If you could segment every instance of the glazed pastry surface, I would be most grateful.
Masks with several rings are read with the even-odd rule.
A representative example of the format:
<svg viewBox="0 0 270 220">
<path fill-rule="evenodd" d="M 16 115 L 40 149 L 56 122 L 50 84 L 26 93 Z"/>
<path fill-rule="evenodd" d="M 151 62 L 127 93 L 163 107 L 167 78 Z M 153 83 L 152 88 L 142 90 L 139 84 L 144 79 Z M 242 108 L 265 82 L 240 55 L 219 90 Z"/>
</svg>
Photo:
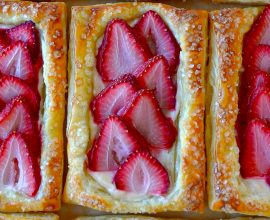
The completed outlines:
<svg viewBox="0 0 270 220">
<path fill-rule="evenodd" d="M 18 25 L 26 21 L 33 21 L 40 34 L 41 46 L 43 63 L 42 72 L 42 80 L 39 84 L 44 84 L 44 92 L 40 94 L 44 102 L 40 112 L 40 118 L 42 142 L 40 165 L 41 171 L 41 184 L 37 193 L 34 197 L 29 197 L 10 190 L 3 190 L 0 194 L 0 210 L 7 212 L 45 211 L 59 210 L 61 202 L 60 202 L 62 183 L 63 159 L 63 125 L 65 114 L 65 100 L 66 78 L 66 9 L 64 3 L 43 3 L 21 2 L 0 2 L 0 24 L 4 25 L 13 26 Z"/>
<path fill-rule="evenodd" d="M 235 126 L 238 113 L 238 95 L 239 77 L 243 71 L 242 62 L 243 36 L 250 30 L 251 26 L 256 18 L 261 12 L 263 8 L 249 8 L 245 9 L 227 9 L 211 12 L 210 17 L 210 51 L 209 74 L 207 77 L 206 130 L 206 139 L 208 162 L 208 185 L 209 205 L 212 210 L 230 212 L 237 212 L 254 215 L 261 215 L 270 216 L 270 189 L 265 181 L 256 179 L 243 179 L 240 174 L 239 153 L 239 149 L 237 145 L 235 135 L 236 135 Z"/>
</svg>

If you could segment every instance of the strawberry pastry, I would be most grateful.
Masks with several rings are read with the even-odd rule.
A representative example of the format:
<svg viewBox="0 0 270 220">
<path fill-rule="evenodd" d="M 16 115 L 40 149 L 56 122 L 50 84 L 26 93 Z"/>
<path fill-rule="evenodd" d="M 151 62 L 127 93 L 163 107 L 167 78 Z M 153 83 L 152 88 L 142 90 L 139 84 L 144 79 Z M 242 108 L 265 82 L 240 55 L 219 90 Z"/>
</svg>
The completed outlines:
<svg viewBox="0 0 270 220">
<path fill-rule="evenodd" d="M 65 50 L 65 7 L 63 3 L 4 2 L 0 2 L 0 212 L 54 211 L 60 209 L 60 199 L 62 183 L 63 135 L 63 128 L 65 101 L 65 71 L 66 65 Z"/>
<path fill-rule="evenodd" d="M 254 215 L 270 216 L 270 92 L 270 5 L 263 8 L 231 9 L 213 12 L 211 20 L 212 29 L 210 73 L 209 80 L 209 93 L 212 97 L 212 103 L 208 106 L 207 119 L 207 129 L 206 138 L 208 142 L 208 155 L 209 159 L 208 168 L 209 176 L 208 180 L 209 204 L 211 209 L 232 212 L 237 212 Z"/>
<path fill-rule="evenodd" d="M 170 210 L 200 210 L 203 206 L 204 167 L 203 124 L 204 103 L 203 84 L 203 74 L 205 63 L 206 40 L 204 34 L 207 19 L 203 11 L 187 11 L 159 4 L 147 3 L 124 3 L 118 4 L 73 8 L 71 50 L 72 60 L 69 93 L 69 111 L 67 124 L 69 168 L 64 195 L 64 201 L 83 205 L 105 211 L 122 212 L 150 212 Z M 195 199 L 185 200 L 186 193 Z M 196 31 L 190 30 L 192 25 Z M 84 18 L 85 13 L 90 17 Z"/>
</svg>

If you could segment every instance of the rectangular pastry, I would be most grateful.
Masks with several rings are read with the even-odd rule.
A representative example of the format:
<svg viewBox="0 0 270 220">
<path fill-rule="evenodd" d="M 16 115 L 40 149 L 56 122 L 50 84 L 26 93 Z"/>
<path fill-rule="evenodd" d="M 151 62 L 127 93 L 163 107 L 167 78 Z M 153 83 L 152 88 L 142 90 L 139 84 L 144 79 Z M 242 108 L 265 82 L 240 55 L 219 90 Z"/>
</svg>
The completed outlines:
<svg viewBox="0 0 270 220">
<path fill-rule="evenodd" d="M 65 202 L 78 204 L 100 210 L 121 213 L 159 212 L 169 210 L 202 211 L 204 205 L 205 167 L 204 140 L 204 74 L 206 58 L 208 13 L 204 11 L 178 9 L 167 5 L 152 3 L 120 3 L 72 8 L 70 47 L 69 56 L 69 91 L 67 128 L 69 169 L 63 197 Z"/>
<path fill-rule="evenodd" d="M 65 115 L 66 63 L 66 9 L 64 3 L 2 2 L 0 4 L 0 144 L 0 211 L 9 212 L 42 211 L 58 210 L 60 206 L 63 164 L 63 123 Z"/>
<path fill-rule="evenodd" d="M 270 183 L 269 179 L 270 169 L 270 129 L 269 124 L 270 112 L 268 107 L 270 99 L 269 91 L 270 83 L 270 13 L 270 6 L 262 8 L 228 9 L 211 12 L 210 27 L 210 67 L 207 82 L 207 96 L 205 100 L 209 100 L 206 110 L 206 137 L 208 165 L 208 183 L 209 205 L 213 211 L 237 212 L 254 215 L 270 216 Z"/>
</svg>

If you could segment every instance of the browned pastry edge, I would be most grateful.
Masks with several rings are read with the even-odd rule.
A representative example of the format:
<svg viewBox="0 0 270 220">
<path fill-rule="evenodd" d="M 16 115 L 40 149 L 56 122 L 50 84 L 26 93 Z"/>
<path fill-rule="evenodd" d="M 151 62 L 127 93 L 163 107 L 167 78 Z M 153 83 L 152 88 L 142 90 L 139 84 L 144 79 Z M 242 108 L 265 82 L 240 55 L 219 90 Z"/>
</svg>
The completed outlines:
<svg viewBox="0 0 270 220">
<path fill-rule="evenodd" d="M 45 86 L 44 99 L 44 112 L 40 119 L 42 122 L 42 145 L 41 160 L 40 164 L 41 168 L 42 181 L 38 192 L 36 196 L 32 198 L 14 192 L 10 193 L 0 192 L 0 211 L 10 212 L 41 211 L 51 211 L 58 210 L 61 205 L 61 201 L 63 162 L 63 125 L 65 114 L 66 67 L 66 8 L 64 3 L 49 3 L 15 2 L 0 2 L 0 23 L 5 24 L 11 24 L 16 25 L 28 20 L 32 20 L 40 31 L 41 35 L 42 52 L 43 60 L 43 77 Z"/>
<path fill-rule="evenodd" d="M 206 112 L 206 138 L 208 169 L 208 185 L 209 205 L 212 210 L 230 212 L 237 212 L 254 215 L 261 215 L 270 216 L 270 200 L 253 192 L 245 185 L 245 180 L 240 176 L 239 151 L 235 136 L 235 124 L 238 112 L 238 92 L 239 76 L 243 70 L 242 65 L 242 48 L 244 35 L 250 28 L 258 14 L 261 12 L 261 8 L 249 8 L 245 9 L 227 9 L 216 11 L 210 13 L 210 59 L 207 83 Z"/>
</svg>

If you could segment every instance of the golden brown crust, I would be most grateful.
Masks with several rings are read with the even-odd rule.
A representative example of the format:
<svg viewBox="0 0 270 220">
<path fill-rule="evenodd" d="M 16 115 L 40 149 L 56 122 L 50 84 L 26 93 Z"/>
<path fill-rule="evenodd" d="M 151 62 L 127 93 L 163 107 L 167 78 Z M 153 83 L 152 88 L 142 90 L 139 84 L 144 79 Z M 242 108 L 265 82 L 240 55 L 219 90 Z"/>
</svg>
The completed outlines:
<svg viewBox="0 0 270 220">
<path fill-rule="evenodd" d="M 55 214 L 49 213 L 43 213 L 37 214 L 39 213 L 33 214 L 8 214 L 0 213 L 0 220 L 59 220 L 59 216 Z"/>
<path fill-rule="evenodd" d="M 270 2 L 270 0 L 212 0 L 213 2 L 218 3 L 236 3 L 247 4 L 260 5 L 265 4 L 269 4 Z"/>
<path fill-rule="evenodd" d="M 5 212 L 30 211 L 51 211 L 60 209 L 60 203 L 62 183 L 63 159 L 63 123 L 65 115 L 65 100 L 66 78 L 66 8 L 64 3 L 42 3 L 20 2 L 0 2 L 0 23 L 7 24 L 16 25 L 28 20 L 32 20 L 40 31 L 41 39 L 43 62 L 43 77 L 45 85 L 44 102 L 44 111 L 40 118 L 42 125 L 42 139 L 43 143 L 41 157 L 41 171 L 42 181 L 38 192 L 36 196 L 32 198 L 13 192 L 0 192 L 0 210 Z"/>
<path fill-rule="evenodd" d="M 74 220 L 104 220 L 108 219 L 113 220 L 146 220 L 144 219 L 153 220 L 164 220 L 168 218 L 166 218 L 154 217 L 138 215 L 102 215 L 104 216 L 99 216 L 79 217 Z M 180 220 L 179 218 L 178 220 Z"/>
<path fill-rule="evenodd" d="M 256 191 L 256 186 L 258 182 L 244 180 L 240 175 L 239 152 L 235 136 L 235 123 L 238 112 L 238 92 L 239 76 L 243 70 L 242 65 L 242 48 L 244 35 L 250 28 L 258 14 L 261 12 L 261 8 L 249 8 L 245 9 L 228 9 L 212 12 L 210 20 L 211 39 L 210 44 L 210 65 L 209 74 L 207 82 L 207 95 L 206 120 L 206 136 L 208 167 L 208 183 L 209 205 L 212 210 L 231 212 L 239 212 L 247 214 L 270 216 L 270 191 L 265 192 L 262 190 L 269 190 L 267 186 Z M 252 183 L 256 185 L 249 185 Z"/>
<path fill-rule="evenodd" d="M 168 5 L 152 3 L 121 3 L 84 7 L 72 7 L 70 51 L 69 56 L 69 96 L 67 125 L 69 170 L 63 197 L 65 202 L 86 206 L 105 211 L 111 211 L 116 213 L 139 212 L 146 212 L 150 213 L 171 210 L 202 211 L 204 206 L 205 168 L 204 139 L 203 135 L 204 125 L 204 74 L 206 58 L 208 13 L 204 11 L 177 9 Z M 178 123 L 179 133 L 177 145 L 175 150 L 176 156 L 175 166 L 176 180 L 171 192 L 166 197 L 157 197 L 137 202 L 122 201 L 113 197 L 88 174 L 85 166 L 86 152 L 95 134 L 91 134 L 91 116 L 89 110 L 89 105 L 93 92 L 93 76 L 97 74 L 95 64 L 96 42 L 102 35 L 109 20 L 116 17 L 131 21 L 137 18 L 150 9 L 158 12 L 173 32 L 182 49 L 181 56 L 181 63 L 177 75 L 179 95 L 178 100 L 180 107 L 180 115 Z"/>
</svg>

